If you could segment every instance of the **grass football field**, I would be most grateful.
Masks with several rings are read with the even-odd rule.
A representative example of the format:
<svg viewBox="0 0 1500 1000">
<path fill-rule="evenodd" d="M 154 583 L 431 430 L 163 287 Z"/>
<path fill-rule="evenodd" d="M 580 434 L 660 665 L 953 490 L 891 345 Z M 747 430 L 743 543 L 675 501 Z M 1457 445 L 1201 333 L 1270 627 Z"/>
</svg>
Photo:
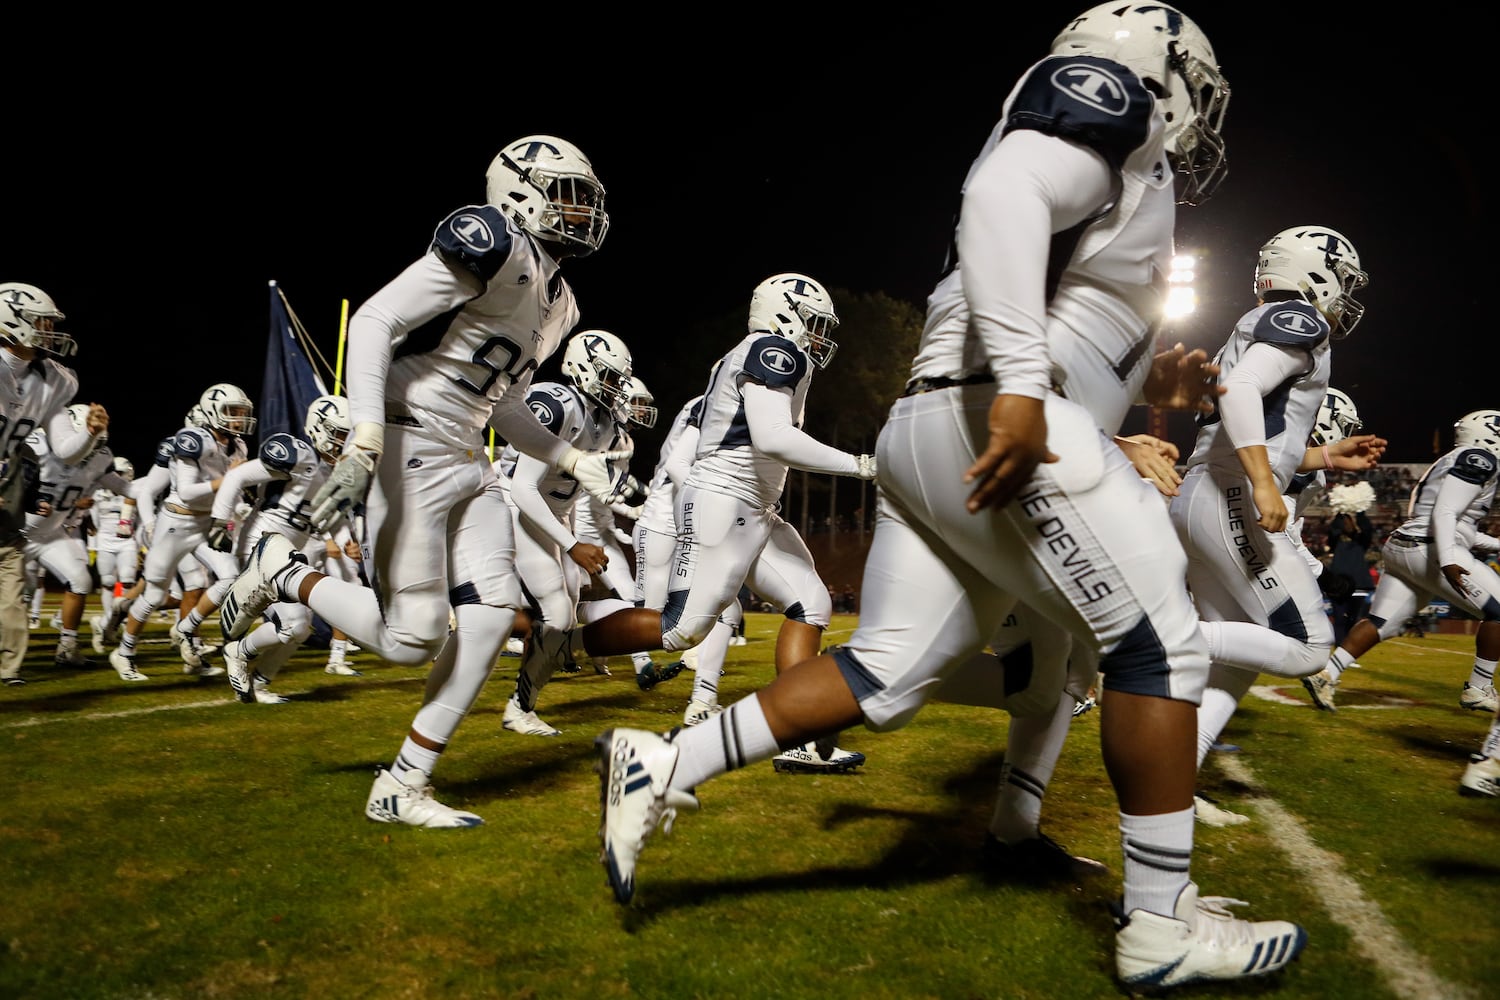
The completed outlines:
<svg viewBox="0 0 1500 1000">
<path fill-rule="evenodd" d="M 593 737 L 615 724 L 665 731 L 680 722 L 692 674 L 641 693 L 624 658 L 610 675 L 560 675 L 542 692 L 538 714 L 564 731 L 554 739 L 509 734 L 499 724 L 519 660 L 504 657 L 434 775 L 438 797 L 487 820 L 479 829 L 430 831 L 368 822 L 362 814 L 375 766 L 390 761 L 420 701 L 426 672 L 355 654 L 362 678 L 324 674 L 325 651 L 301 650 L 274 685 L 292 701 L 279 706 L 237 704 L 224 679 L 185 676 L 161 621 L 149 624 L 139 662 L 150 683 L 124 684 L 109 667 L 54 667 L 53 598 L 30 642 L 24 687 L 0 687 L 0 743 L 7 766 L 0 826 L 0 997 L 9 998 L 760 998 L 1117 998 L 1108 903 L 1119 895 L 1120 858 L 1115 801 L 1098 756 L 1099 708 L 1075 721 L 1044 807 L 1043 830 L 1074 851 L 1106 862 L 1110 875 L 1086 886 L 1039 887 L 986 875 L 978 850 L 994 800 L 1009 720 L 1004 714 L 934 702 L 900 733 L 847 732 L 839 743 L 869 756 L 857 773 L 836 776 L 778 775 L 767 761 L 700 786 L 702 809 L 653 837 L 640 860 L 636 903 L 616 906 L 599 863 Z M 1236 915 L 1297 920 L 1310 934 L 1302 960 L 1267 979 L 1180 989 L 1172 995 L 1272 998 L 1487 998 L 1500 979 L 1500 801 L 1459 797 L 1458 778 L 1491 721 L 1457 704 L 1474 652 L 1471 636 L 1435 634 L 1387 641 L 1344 677 L 1337 715 L 1314 711 L 1300 685 L 1262 676 L 1203 768 L 1200 788 L 1252 821 L 1232 828 L 1197 827 L 1193 873 L 1204 893 L 1250 901 Z M 732 648 L 721 688 L 726 705 L 771 679 L 775 616 L 747 615 L 748 645 Z M 856 620 L 838 616 L 827 638 L 839 642 Z"/>
</svg>

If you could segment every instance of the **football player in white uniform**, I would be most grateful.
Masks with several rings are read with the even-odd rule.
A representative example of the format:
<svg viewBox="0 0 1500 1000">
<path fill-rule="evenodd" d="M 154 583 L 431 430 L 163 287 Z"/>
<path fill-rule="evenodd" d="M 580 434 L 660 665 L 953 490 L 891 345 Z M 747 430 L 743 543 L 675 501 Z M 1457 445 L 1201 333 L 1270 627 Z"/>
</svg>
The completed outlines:
<svg viewBox="0 0 1500 1000">
<path fill-rule="evenodd" d="M 1213 663 L 1199 709 L 1197 760 L 1200 766 L 1242 698 L 1261 672 L 1298 679 L 1318 672 L 1335 641 L 1317 577 L 1286 530 L 1291 515 L 1284 496 L 1305 460 L 1318 413 L 1327 394 L 1333 342 L 1348 335 L 1365 311 L 1353 296 L 1369 282 L 1354 246 L 1338 232 L 1322 226 L 1297 226 L 1276 234 L 1260 248 L 1254 277 L 1257 305 L 1242 316 L 1215 359 L 1223 392 L 1216 413 L 1198 416 L 1199 429 L 1179 493 L 1170 503 L 1171 518 L 1188 557 L 1187 578 Z"/>
<path fill-rule="evenodd" d="M 569 629 L 576 623 L 580 594 L 589 578 L 603 574 L 610 559 L 604 547 L 574 534 L 575 512 L 580 495 L 587 495 L 576 480 L 550 462 L 517 452 L 505 492 L 515 529 L 515 568 L 531 605 L 532 628 L 541 621 L 557 629 Z M 624 419 L 633 361 L 630 350 L 618 336 L 605 330 L 586 330 L 572 334 L 563 353 L 562 370 L 567 382 L 543 382 L 532 385 L 525 402 L 542 425 L 561 439 L 585 451 L 614 451 L 619 425 Z M 536 716 L 537 697 L 552 675 L 535 658 L 519 670 L 516 687 L 506 703 L 502 724 L 506 730 L 529 735 L 556 736 L 560 731 Z"/>
<path fill-rule="evenodd" d="M 1494 551 L 1500 544 L 1477 528 L 1492 511 L 1500 478 L 1500 410 L 1488 409 L 1467 413 L 1454 424 L 1454 447 L 1427 468 L 1412 491 L 1405 522 L 1387 538 L 1383 548 L 1383 568 L 1366 618 L 1355 624 L 1340 646 L 1334 649 L 1324 669 L 1303 681 L 1318 708 L 1335 712 L 1334 697 L 1342 674 L 1375 645 L 1401 632 L 1407 620 L 1436 595 L 1479 621 L 1473 667 L 1459 694 L 1459 704 L 1466 709 L 1494 713 L 1500 705 L 1494 686 L 1494 674 L 1500 655 L 1500 579 L 1473 551 Z"/>
<path fill-rule="evenodd" d="M 107 447 L 107 432 L 97 435 L 94 447 L 80 460 L 66 464 L 53 454 L 43 434 L 33 434 L 30 440 L 40 459 L 39 493 L 46 513 L 27 514 L 26 552 L 39 566 L 65 585 L 60 612 L 60 631 L 54 662 L 64 666 L 88 666 L 92 664 L 77 650 L 78 632 L 88 595 L 94 590 L 94 580 L 88 562 L 87 547 L 78 530 L 87 508 L 79 503 L 91 500 L 97 487 L 122 493 L 129 485 L 114 469 L 114 456 Z M 66 409 L 77 429 L 85 429 L 89 414 L 88 404 L 72 404 Z"/>
<path fill-rule="evenodd" d="M 25 502 L 34 494 L 39 462 L 25 441 L 34 428 L 45 432 L 51 452 L 64 462 L 77 462 L 93 448 L 97 438 L 107 430 L 110 417 L 103 406 L 90 402 L 84 427 L 76 428 L 67 410 L 78 388 L 77 374 L 58 360 L 76 354 L 77 346 L 71 335 L 56 328 L 65 317 L 49 294 L 35 286 L 19 282 L 0 283 L 0 588 L 0 682 L 14 686 L 26 683 L 19 674 L 29 641 L 28 617 L 24 597 Z"/>
<path fill-rule="evenodd" d="M 571 289 L 559 271 L 562 258 L 591 254 L 603 242 L 608 225 L 603 188 L 588 159 L 573 144 L 552 135 L 530 135 L 507 144 L 489 165 L 486 204 L 461 207 L 441 222 L 426 252 L 365 302 L 349 323 L 347 385 L 353 428 L 349 445 L 313 504 L 310 521 L 325 530 L 338 515 L 365 519 L 365 566 L 373 587 L 357 586 L 311 571 L 283 536 L 264 534 L 220 610 L 227 636 L 238 639 L 273 601 L 298 600 L 362 646 L 394 663 L 415 666 L 434 658 L 423 702 L 391 766 L 378 769 L 364 809 L 369 820 L 427 827 L 469 827 L 483 822 L 478 815 L 437 802 L 429 783 L 433 769 L 491 673 L 523 600 L 514 567 L 514 529 L 484 443 L 487 426 L 524 454 L 544 459 L 608 501 L 640 488 L 614 465 L 624 454 L 583 452 L 542 427 L 525 400 L 535 369 L 559 349 L 580 315 Z"/>
<path fill-rule="evenodd" d="M 327 553 L 326 533 L 313 531 L 309 519 L 312 498 L 322 486 L 344 448 L 351 427 L 347 399 L 337 395 L 321 395 L 310 404 L 304 421 L 305 440 L 284 432 L 271 435 L 261 443 L 257 457 L 228 472 L 213 502 L 208 545 L 221 552 L 233 552 L 241 564 L 265 532 L 279 532 L 314 565 L 323 568 Z M 283 665 L 312 632 L 312 612 L 297 602 L 280 602 L 267 608 L 264 621 L 241 638 L 227 643 L 222 650 L 230 685 L 241 703 L 282 704 L 288 699 L 269 687 Z M 222 577 L 212 585 L 179 630 L 190 637 L 204 618 L 218 609 L 234 578 Z M 237 517 L 236 504 L 246 490 L 254 490 L 255 500 L 247 517 Z"/>
<path fill-rule="evenodd" d="M 127 457 L 116 455 L 113 461 L 113 469 L 127 485 L 126 489 L 118 492 L 105 488 L 96 490 L 89 513 L 91 524 L 91 545 L 95 553 L 95 566 L 98 578 L 101 613 L 90 618 L 94 653 L 107 654 L 108 645 L 119 641 L 117 635 L 111 640 L 106 638 L 105 625 L 114 610 L 116 585 L 125 591 L 135 586 L 141 564 L 139 532 L 132 518 L 130 534 L 122 536 L 117 532 L 126 507 L 126 492 L 134 478 L 134 465 Z"/>
<path fill-rule="evenodd" d="M 832 602 L 803 539 L 777 512 L 789 469 L 873 479 L 875 456 L 852 454 L 819 442 L 801 429 L 811 378 L 832 359 L 837 346 L 831 335 L 839 320 L 823 285 L 804 274 L 780 273 L 761 281 L 751 296 L 747 335 L 714 366 L 704 397 L 695 459 L 677 498 L 678 540 L 665 608 L 626 608 L 565 634 L 541 627 L 534 635 L 522 669 L 551 669 L 551 665 L 583 657 L 628 654 L 645 648 L 682 652 L 702 642 L 746 584 L 786 615 L 777 640 L 777 670 L 815 655 L 832 614 Z M 827 733 L 826 740 L 786 748 L 777 769 L 847 771 L 864 762 L 863 755 L 838 748 Z M 532 668 L 538 657 L 550 665 Z"/>
<path fill-rule="evenodd" d="M 1106 766 L 1119 800 L 1125 883 L 1115 939 L 1116 974 L 1127 987 L 1165 988 L 1202 979 L 1233 979 L 1275 971 L 1301 953 L 1306 932 L 1288 921 L 1237 921 L 1191 881 L 1196 710 L 1208 669 L 1208 650 L 1184 585 L 1185 559 L 1160 496 L 1110 440 L 1135 400 L 1180 408 L 1210 405 L 1212 367 L 1201 352 L 1150 352 L 1173 248 L 1174 200 L 1197 204 L 1210 194 L 1224 168 L 1219 128 L 1228 94 L 1208 41 L 1194 22 L 1169 5 L 1117 3 L 1095 7 L 1066 24 L 1046 57 L 1023 74 L 965 182 L 954 258 L 929 300 L 926 324 L 906 392 L 893 406 L 879 437 L 879 514 L 864 576 L 860 624 L 846 645 L 781 673 L 770 686 L 670 740 L 646 731 L 616 729 L 600 736 L 603 861 L 618 900 L 631 899 L 640 845 L 658 824 L 698 802 L 691 790 L 717 774 L 861 721 L 874 730 L 894 730 L 910 720 L 947 675 L 979 651 L 1018 600 L 1060 625 L 1098 662 L 1107 694 L 1100 727 Z"/>
<path fill-rule="evenodd" d="M 182 428 L 174 438 L 169 469 L 171 486 L 158 511 L 142 573 L 146 585 L 142 595 L 132 602 L 124 622 L 120 645 L 110 654 L 110 663 L 124 681 L 140 681 L 150 679 L 136 667 L 136 648 L 139 635 L 152 614 L 161 604 L 184 556 L 191 556 L 217 579 L 232 579 L 239 569 L 233 556 L 207 545 L 213 503 L 227 473 L 248 459 L 244 438 L 255 429 L 254 404 L 241 388 L 231 383 L 216 383 L 203 392 L 199 402 L 208 426 Z M 207 677 L 223 674 L 224 668 L 209 663 L 196 636 L 177 638 L 179 618 L 170 631 L 183 659 L 183 672 Z M 186 591 L 182 602 L 189 608 L 196 604 L 198 593 Z"/>
</svg>

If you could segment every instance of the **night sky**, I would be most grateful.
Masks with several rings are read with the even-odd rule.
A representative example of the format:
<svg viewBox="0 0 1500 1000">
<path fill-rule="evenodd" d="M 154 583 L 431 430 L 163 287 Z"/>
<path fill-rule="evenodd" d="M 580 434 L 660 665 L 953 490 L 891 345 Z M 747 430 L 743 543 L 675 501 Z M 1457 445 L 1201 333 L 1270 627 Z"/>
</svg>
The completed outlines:
<svg viewBox="0 0 1500 1000">
<path fill-rule="evenodd" d="M 563 135 L 589 154 L 607 189 L 610 235 L 596 256 L 564 265 L 581 303 L 583 326 L 610 329 L 626 339 L 666 421 L 700 386 L 704 373 L 673 371 L 673 345 L 693 321 L 745 308 L 755 283 L 776 271 L 803 270 L 830 286 L 923 302 L 941 266 L 961 182 L 1014 81 L 1081 5 L 1039 4 L 998 24 L 881 22 L 807 24 L 759 7 L 712 30 L 692 22 L 578 23 L 567 31 L 533 11 L 514 24 L 495 12 L 471 24 L 382 24 L 337 37 L 296 22 L 247 20 L 188 46 L 161 25 L 94 25 L 90 40 L 51 34 L 46 69 L 20 73 L 1 170 L 6 207 L 0 279 L 33 282 L 55 296 L 79 345 L 80 397 L 109 407 L 114 450 L 142 464 L 209 383 L 229 380 L 260 393 L 271 279 L 332 360 L 343 298 L 353 308 L 424 251 L 436 225 L 450 210 L 483 200 L 485 167 L 504 142 L 535 131 Z M 1491 297 L 1492 254 L 1478 245 L 1494 184 L 1483 184 L 1475 100 L 1480 60 L 1442 55 L 1408 25 L 1343 24 L 1347 4 L 1242 5 L 1198 3 L 1187 10 L 1209 34 L 1233 93 L 1226 124 L 1230 177 L 1208 205 L 1179 211 L 1179 249 L 1202 251 L 1201 311 L 1177 330 L 1182 341 L 1214 351 L 1253 301 L 1252 274 L 1257 247 L 1278 230 L 1307 222 L 1334 227 L 1353 240 L 1371 277 L 1362 325 L 1334 350 L 1333 383 L 1353 396 L 1368 429 L 1390 439 L 1389 460 L 1429 462 L 1436 430 L 1446 451 L 1452 420 L 1471 409 L 1500 406 L 1494 326 L 1478 310 Z M 839 392 L 837 359 L 812 391 Z M 1169 428 L 1185 452 L 1192 434 L 1183 416 Z"/>
</svg>

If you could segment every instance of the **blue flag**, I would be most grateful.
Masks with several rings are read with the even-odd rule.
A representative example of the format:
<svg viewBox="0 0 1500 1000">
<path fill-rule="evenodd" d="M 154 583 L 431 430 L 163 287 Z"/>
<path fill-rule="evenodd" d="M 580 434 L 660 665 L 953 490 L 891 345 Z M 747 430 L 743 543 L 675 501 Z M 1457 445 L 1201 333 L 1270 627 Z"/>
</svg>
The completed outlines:
<svg viewBox="0 0 1500 1000">
<path fill-rule="evenodd" d="M 257 407 L 257 428 L 260 441 L 282 431 L 305 439 L 304 426 L 307 410 L 318 396 L 328 392 L 299 341 L 292 316 L 276 282 L 270 282 L 270 325 L 263 384 Z"/>
</svg>

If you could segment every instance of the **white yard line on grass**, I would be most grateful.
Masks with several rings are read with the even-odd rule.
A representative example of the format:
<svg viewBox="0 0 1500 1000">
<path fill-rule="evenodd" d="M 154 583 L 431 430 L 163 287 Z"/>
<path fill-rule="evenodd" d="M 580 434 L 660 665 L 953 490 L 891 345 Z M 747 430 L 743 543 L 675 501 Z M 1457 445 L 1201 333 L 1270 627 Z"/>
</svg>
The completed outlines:
<svg viewBox="0 0 1500 1000">
<path fill-rule="evenodd" d="M 1431 652 L 1470 657 L 1474 655 L 1472 651 L 1454 650 L 1436 648 L 1418 643 L 1404 642 L 1397 640 L 1391 640 L 1388 644 L 1422 652 Z"/>
<path fill-rule="evenodd" d="M 1393 993 L 1400 997 L 1420 997 L 1426 1000 L 1477 1000 L 1479 995 L 1462 986 L 1444 980 L 1431 969 L 1424 957 L 1411 949 L 1384 916 L 1378 904 L 1366 897 L 1357 883 L 1344 872 L 1341 857 L 1318 846 L 1297 817 L 1269 797 L 1255 798 L 1252 806 L 1266 818 L 1277 834 L 1277 841 L 1292 863 L 1309 881 L 1328 913 L 1350 932 L 1354 948 L 1375 967 Z M 1231 780 L 1262 792 L 1248 766 L 1231 756 L 1217 755 L 1214 762 Z"/>
<path fill-rule="evenodd" d="M 233 697 L 203 701 L 146 707 L 119 711 L 81 714 L 64 714 L 48 716 L 35 716 L 19 721 L 0 724 L 0 730 L 33 727 L 51 723 L 104 720 L 168 711 L 220 706 L 237 703 Z"/>
</svg>

